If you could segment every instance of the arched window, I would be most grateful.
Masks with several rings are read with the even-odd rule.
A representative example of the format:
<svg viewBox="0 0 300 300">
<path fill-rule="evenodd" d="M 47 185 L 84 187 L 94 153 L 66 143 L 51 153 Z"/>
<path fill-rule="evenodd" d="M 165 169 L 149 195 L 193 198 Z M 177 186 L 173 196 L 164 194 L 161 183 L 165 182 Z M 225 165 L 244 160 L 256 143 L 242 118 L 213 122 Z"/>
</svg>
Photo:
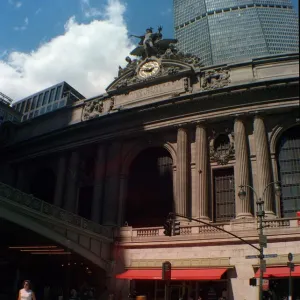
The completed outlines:
<svg viewBox="0 0 300 300">
<path fill-rule="evenodd" d="M 277 150 L 278 156 L 279 178 L 281 182 L 282 191 L 281 194 L 281 209 L 283 217 L 295 216 L 296 212 L 300 210 L 300 125 L 293 127 L 285 132 L 279 141 Z"/>
<path fill-rule="evenodd" d="M 162 226 L 169 212 L 173 212 L 173 178 L 172 159 L 168 151 L 162 148 L 149 148 L 149 149 L 142 151 L 135 159 L 131 165 L 129 173 L 128 194 L 126 205 L 126 212 L 124 221 L 128 222 L 128 226 L 140 227 Z"/>
<path fill-rule="evenodd" d="M 49 168 L 44 168 L 39 170 L 38 170 L 33 177 L 32 181 L 31 182 L 31 192 L 35 197 L 40 199 L 49 203 L 53 203 L 54 194 L 56 181 L 56 177 L 53 171 Z"/>
</svg>

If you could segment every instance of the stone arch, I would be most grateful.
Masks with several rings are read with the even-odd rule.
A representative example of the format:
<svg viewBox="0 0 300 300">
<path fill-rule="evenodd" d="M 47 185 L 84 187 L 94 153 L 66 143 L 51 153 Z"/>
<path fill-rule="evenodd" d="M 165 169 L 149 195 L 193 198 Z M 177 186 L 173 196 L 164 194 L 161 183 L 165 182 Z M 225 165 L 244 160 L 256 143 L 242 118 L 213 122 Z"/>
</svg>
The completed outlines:
<svg viewBox="0 0 300 300">
<path fill-rule="evenodd" d="M 176 165 L 177 155 L 176 151 L 174 147 L 171 143 L 159 140 L 149 142 L 144 140 L 145 141 L 138 141 L 134 143 L 128 150 L 123 157 L 122 162 L 120 177 L 120 188 L 119 201 L 118 222 L 119 226 L 123 226 L 125 219 L 125 204 L 127 196 L 128 188 L 128 179 L 129 171 L 131 164 L 134 160 L 140 153 L 148 148 L 153 147 L 161 147 L 167 150 L 172 158 L 173 164 L 173 193 L 175 196 L 175 189 Z"/>
<path fill-rule="evenodd" d="M 271 155 L 275 155 L 277 150 L 277 146 L 280 139 L 284 133 L 285 132 L 291 128 L 295 126 L 300 125 L 300 122 L 291 121 L 289 120 L 280 125 L 277 125 L 272 131 L 270 138 L 270 151 Z"/>
<path fill-rule="evenodd" d="M 280 179 L 277 156 L 278 144 L 282 136 L 285 132 L 291 128 L 300 124 L 300 122 L 296 122 L 292 120 L 288 120 L 277 126 L 272 130 L 269 141 L 269 143 L 271 159 L 273 177 L 273 181 L 275 182 L 280 180 Z M 281 197 L 280 195 L 276 194 L 275 195 L 276 212 L 278 218 L 282 216 Z"/>
<path fill-rule="evenodd" d="M 141 142 L 139 141 L 134 144 L 128 151 L 125 156 L 122 165 L 122 169 L 121 174 L 124 176 L 128 176 L 128 172 L 131 164 L 138 155 L 140 153 L 148 148 L 157 147 L 161 147 L 167 150 L 171 156 L 171 157 L 173 161 L 173 168 L 176 168 L 176 161 L 177 155 L 176 151 L 173 146 L 173 145 L 167 142 L 160 141 L 150 142 L 152 143 L 145 142 Z"/>
<path fill-rule="evenodd" d="M 56 226 L 48 224 L 44 217 L 40 217 L 44 219 L 42 220 L 36 217 L 37 216 L 33 217 L 30 213 L 26 215 L 23 208 L 21 208 L 21 212 L 16 210 L 15 204 L 14 209 L 10 209 L 8 204 L 6 203 L 1 206 L 0 214 L 0 218 L 4 219 L 8 221 L 30 230 L 56 243 L 57 243 L 89 260 L 107 272 L 110 272 L 109 264 L 98 256 L 82 246 L 68 238 L 63 234 L 61 234 L 52 229 L 50 229 Z"/>
<path fill-rule="evenodd" d="M 299 151 L 300 143 L 300 124 L 290 127 L 282 132 L 277 142 L 276 149 L 276 161 L 278 168 L 278 172 L 277 176 L 281 183 L 281 188 L 282 188 L 280 200 L 280 206 L 281 216 L 288 217 L 295 216 L 296 212 L 300 210 L 299 186 L 300 182 L 300 177 L 298 172 L 300 165 Z"/>
</svg>

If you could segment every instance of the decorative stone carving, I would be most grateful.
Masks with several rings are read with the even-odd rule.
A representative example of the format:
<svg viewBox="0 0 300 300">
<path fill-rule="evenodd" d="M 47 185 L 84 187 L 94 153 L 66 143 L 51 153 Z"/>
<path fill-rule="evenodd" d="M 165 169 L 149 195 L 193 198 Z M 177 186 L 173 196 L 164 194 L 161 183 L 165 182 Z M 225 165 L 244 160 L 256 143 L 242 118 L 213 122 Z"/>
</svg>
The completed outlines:
<svg viewBox="0 0 300 300">
<path fill-rule="evenodd" d="M 114 82 L 107 88 L 107 91 L 118 90 L 123 89 L 135 84 L 142 83 L 161 77 L 178 75 L 178 73 L 186 71 L 193 71 L 193 69 L 203 66 L 203 65 L 199 57 L 189 54 L 180 53 L 176 47 L 177 40 L 171 39 L 162 39 L 161 28 L 160 28 L 158 33 L 153 33 L 149 31 L 145 36 L 134 36 L 141 39 L 140 45 L 129 54 L 139 57 L 136 59 L 132 59 L 127 56 L 126 59 L 127 64 L 125 68 L 119 66 L 118 77 L 116 77 Z M 147 34 L 147 41 L 153 40 L 150 44 L 144 42 Z"/>
<path fill-rule="evenodd" d="M 179 52 L 175 46 L 175 44 L 170 44 L 170 47 L 166 50 L 164 54 L 160 56 L 163 59 L 169 59 L 179 61 L 193 66 L 194 67 L 199 67 L 203 66 L 203 65 L 200 58 L 191 54 L 185 54 L 181 52 Z"/>
<path fill-rule="evenodd" d="M 115 102 L 115 98 L 113 97 L 110 98 L 110 104 L 108 112 L 109 111 L 110 111 L 114 109 Z"/>
<path fill-rule="evenodd" d="M 128 55 L 125 59 L 127 63 L 126 67 L 124 68 L 123 69 L 120 65 L 119 68 L 118 76 L 117 78 L 127 73 L 127 72 L 134 71 L 135 71 L 136 67 L 137 67 L 138 63 L 137 59 L 132 60 Z"/>
<path fill-rule="evenodd" d="M 230 160 L 230 159 L 234 158 L 235 151 L 234 144 L 234 133 L 230 130 L 227 128 L 225 132 L 217 134 L 213 129 L 212 134 L 210 138 L 209 136 L 210 157 L 211 161 L 214 161 L 221 165 L 227 165 Z M 218 145 L 218 139 L 222 139 L 224 136 L 224 141 L 220 140 L 220 145 Z"/>
<path fill-rule="evenodd" d="M 100 116 L 102 114 L 103 110 L 103 103 L 102 99 L 97 99 L 86 103 L 83 110 L 83 115 L 82 117 L 83 121 L 89 120 Z"/>
<path fill-rule="evenodd" d="M 209 70 L 204 72 L 203 80 L 201 86 L 203 90 L 210 90 L 222 88 L 229 85 L 230 81 L 230 75 L 228 70 L 221 69 L 219 70 Z"/>
</svg>

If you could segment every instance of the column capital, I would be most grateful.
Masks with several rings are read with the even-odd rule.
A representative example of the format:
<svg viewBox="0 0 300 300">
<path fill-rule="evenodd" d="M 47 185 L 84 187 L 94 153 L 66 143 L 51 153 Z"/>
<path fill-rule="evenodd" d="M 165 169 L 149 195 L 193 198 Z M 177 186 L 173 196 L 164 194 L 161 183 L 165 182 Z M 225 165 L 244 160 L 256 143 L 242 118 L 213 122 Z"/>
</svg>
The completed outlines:
<svg viewBox="0 0 300 300">
<path fill-rule="evenodd" d="M 266 112 L 264 111 L 255 111 L 254 114 L 254 120 L 257 119 L 264 119 L 266 115 Z"/>
<path fill-rule="evenodd" d="M 207 126 L 208 123 L 206 119 L 204 120 L 200 120 L 195 122 L 196 128 L 205 128 L 206 130 Z"/>
<path fill-rule="evenodd" d="M 244 113 L 239 113 L 232 115 L 234 118 L 235 123 L 237 121 L 244 121 L 248 116 L 248 114 Z"/>
<path fill-rule="evenodd" d="M 188 122 L 184 123 L 175 124 L 174 127 L 178 129 L 178 130 L 183 129 L 181 130 L 188 129 L 188 126 L 190 126 L 190 123 L 186 123 Z"/>
</svg>

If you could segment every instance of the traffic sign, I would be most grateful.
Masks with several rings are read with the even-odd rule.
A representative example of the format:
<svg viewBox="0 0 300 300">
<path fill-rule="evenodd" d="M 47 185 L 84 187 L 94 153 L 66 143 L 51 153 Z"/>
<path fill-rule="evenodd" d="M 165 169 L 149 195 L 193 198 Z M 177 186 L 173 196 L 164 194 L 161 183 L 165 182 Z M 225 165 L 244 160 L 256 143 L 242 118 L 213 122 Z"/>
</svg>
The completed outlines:
<svg viewBox="0 0 300 300">
<path fill-rule="evenodd" d="M 279 255 L 275 254 L 268 254 L 264 255 L 264 258 L 275 258 Z"/>
<path fill-rule="evenodd" d="M 268 291 L 269 289 L 269 280 L 267 279 L 263 279 L 262 284 L 262 290 L 264 291 Z"/>
<path fill-rule="evenodd" d="M 267 254 L 263 256 L 265 257 L 263 258 L 274 258 L 278 256 L 277 254 Z M 259 258 L 259 255 L 249 255 L 244 258 L 248 259 L 252 259 Z"/>
<path fill-rule="evenodd" d="M 164 262 L 163 261 L 162 268 L 162 280 L 170 281 L 171 279 L 171 263 L 168 261 Z"/>
<path fill-rule="evenodd" d="M 264 235 L 259 235 L 259 243 L 263 248 L 267 248 L 267 237 Z"/>
<path fill-rule="evenodd" d="M 244 258 L 248 259 L 252 259 L 259 258 L 259 255 L 249 255 Z"/>
</svg>

